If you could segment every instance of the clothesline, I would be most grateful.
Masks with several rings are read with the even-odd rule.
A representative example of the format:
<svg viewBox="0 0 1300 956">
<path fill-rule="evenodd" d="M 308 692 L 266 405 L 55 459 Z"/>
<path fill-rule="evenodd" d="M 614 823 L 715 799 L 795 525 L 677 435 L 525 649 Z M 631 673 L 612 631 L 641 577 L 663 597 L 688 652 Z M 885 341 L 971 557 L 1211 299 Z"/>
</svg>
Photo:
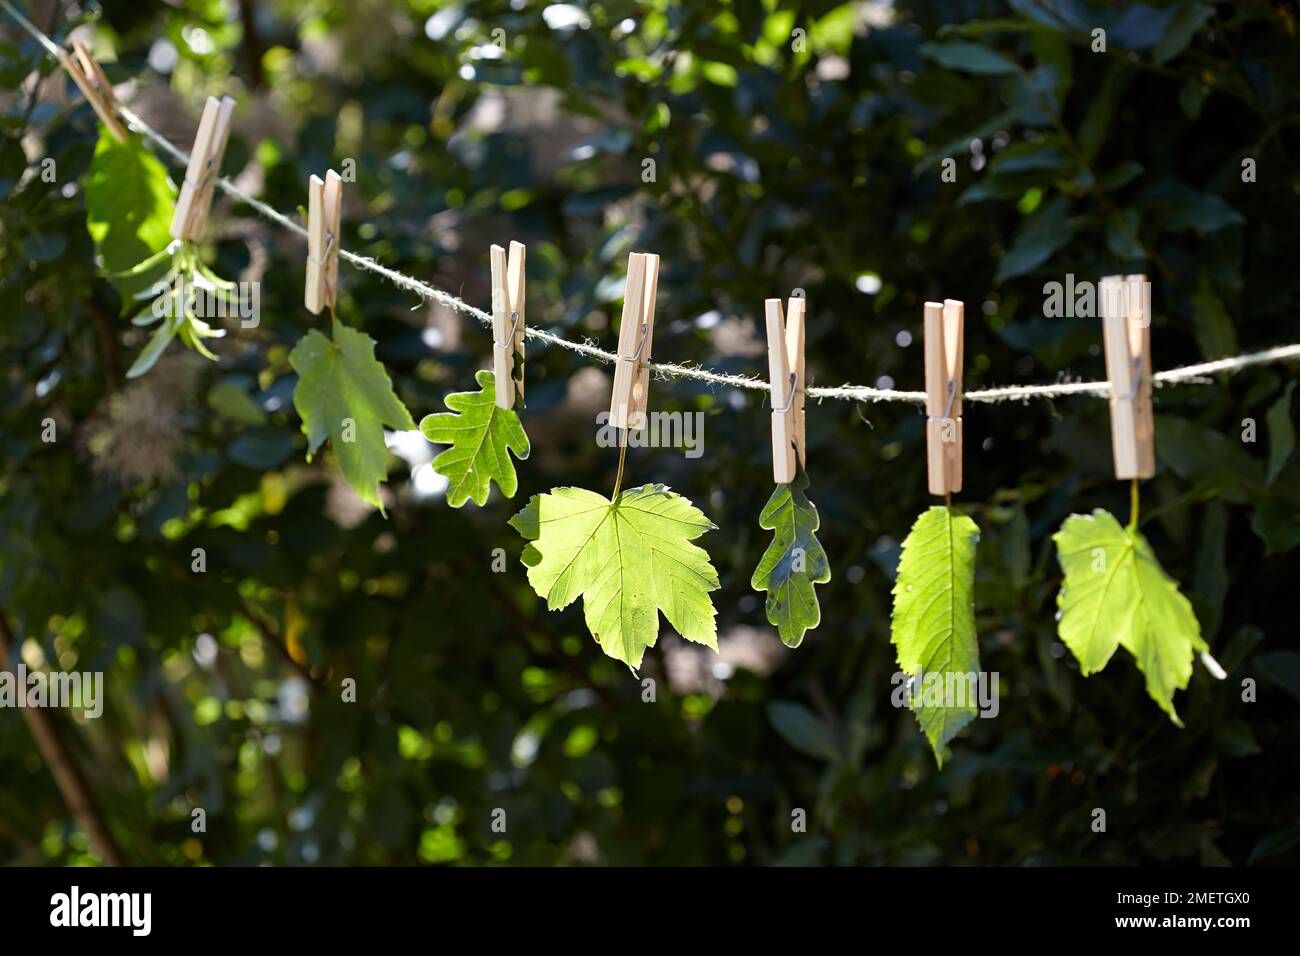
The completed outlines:
<svg viewBox="0 0 1300 956">
<path fill-rule="evenodd" d="M 1154 384 L 1203 383 L 1210 375 L 1235 372 L 1250 366 L 1285 360 L 1300 360 L 1300 342 L 1155 373 Z M 381 276 L 424 301 L 433 302 L 475 318 L 491 328 L 492 314 L 468 303 L 458 297 L 340 246 L 337 255 L 356 267 Z M 1049 385 L 1011 386 L 965 391 L 961 396 L 964 401 L 988 403 L 1081 395 L 1106 398 L 1110 397 L 1109 381 L 1086 382 L 1061 382 Z M 769 382 L 754 376 L 721 373 L 696 366 L 651 361 L 649 368 L 664 379 L 683 378 L 742 389 L 770 391 Z M 877 402 L 899 402 L 924 403 L 927 393 L 848 384 L 834 387 L 807 386 L 805 393 L 809 398 Z M 218 177 L 215 184 L 226 194 L 246 204 L 267 219 L 305 239 L 308 233 L 304 226 L 234 185 L 228 178 Z M 607 363 L 614 363 L 619 356 L 587 342 L 577 342 L 531 325 L 525 329 L 527 337 Z M 187 166 L 191 158 L 126 106 L 115 104 L 121 117 L 180 165 Z M 5 0 L 0 0 L 0 5 L 57 60 L 59 49 L 49 37 L 28 21 Z"/>
</svg>

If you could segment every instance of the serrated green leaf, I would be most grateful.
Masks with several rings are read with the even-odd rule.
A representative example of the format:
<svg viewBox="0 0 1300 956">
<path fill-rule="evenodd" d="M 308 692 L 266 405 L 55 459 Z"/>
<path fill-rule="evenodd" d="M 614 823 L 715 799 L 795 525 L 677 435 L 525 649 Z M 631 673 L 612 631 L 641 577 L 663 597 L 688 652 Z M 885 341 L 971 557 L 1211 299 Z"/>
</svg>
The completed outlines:
<svg viewBox="0 0 1300 956">
<path fill-rule="evenodd" d="M 87 229 L 98 250 L 109 278 L 125 300 L 154 284 L 169 263 L 164 256 L 157 261 L 157 268 L 134 271 L 135 267 L 166 249 L 172 241 L 169 231 L 176 195 L 164 166 L 133 136 L 123 144 L 102 128 L 85 185 Z"/>
<path fill-rule="evenodd" d="M 481 369 L 475 376 L 481 391 L 449 394 L 444 401 L 451 412 L 427 415 L 420 423 L 420 429 L 429 441 L 453 446 L 438 455 L 432 464 L 437 473 L 448 479 L 447 500 L 452 507 L 461 507 L 468 498 L 481 507 L 488 499 L 491 481 L 495 481 L 507 499 L 513 497 L 517 489 L 517 477 L 508 452 L 512 452 L 520 460 L 526 460 L 531 452 L 529 442 L 515 410 L 497 408 L 496 403 L 494 373 Z"/>
<path fill-rule="evenodd" d="M 975 700 L 963 691 L 970 687 L 969 676 L 979 676 L 980 668 L 974 620 L 973 587 L 977 526 L 969 517 L 953 513 L 949 508 L 935 505 L 918 517 L 903 544 L 893 596 L 892 638 L 901 670 L 916 680 L 911 698 L 912 707 L 941 767 L 947 744 L 977 713 Z M 943 680 L 943 687 L 963 688 L 962 694 L 940 700 L 924 692 L 931 681 Z"/>
<path fill-rule="evenodd" d="M 754 589 L 767 592 L 766 611 L 768 621 L 778 628 L 782 640 L 787 646 L 798 647 L 807 631 L 819 625 L 820 611 L 814 585 L 830 581 L 831 575 L 827 557 L 815 535 L 820 523 L 817 510 L 804 493 L 809 481 L 801 469 L 794 483 L 777 485 L 759 517 L 760 527 L 774 532 L 774 537 L 753 574 L 750 584 Z"/>
<path fill-rule="evenodd" d="M 1188 687 L 1195 653 L 1208 650 L 1190 602 L 1179 592 L 1177 583 L 1163 571 L 1146 540 L 1135 527 L 1122 527 L 1110 513 L 1098 508 L 1090 515 L 1071 515 L 1054 537 L 1065 576 L 1058 598 L 1060 638 L 1078 660 L 1084 676 L 1100 671 L 1121 645 L 1133 655 L 1146 680 L 1147 692 L 1178 726 L 1183 726 L 1173 707 L 1174 691 Z"/>
<path fill-rule="evenodd" d="M 708 594 L 720 584 L 706 552 L 690 542 L 715 527 L 690 501 L 661 485 L 647 485 L 623 491 L 613 502 L 598 493 L 566 486 L 535 497 L 509 522 L 529 542 L 523 558 L 531 585 L 552 611 L 562 609 L 582 595 L 587 627 L 608 656 L 638 668 L 645 649 L 657 642 L 659 610 L 682 637 L 716 649 L 716 613 Z"/>
<path fill-rule="evenodd" d="M 395 393 L 384 367 L 374 357 L 374 341 L 363 333 L 335 321 L 332 340 L 313 329 L 298 342 L 288 359 L 300 378 L 294 390 L 294 403 L 303 421 L 303 429 L 309 440 L 308 455 L 309 459 L 329 437 L 343 477 L 361 497 L 382 510 L 378 486 L 387 476 L 387 455 L 382 426 L 409 431 L 416 427 L 409 413 Z"/>
</svg>

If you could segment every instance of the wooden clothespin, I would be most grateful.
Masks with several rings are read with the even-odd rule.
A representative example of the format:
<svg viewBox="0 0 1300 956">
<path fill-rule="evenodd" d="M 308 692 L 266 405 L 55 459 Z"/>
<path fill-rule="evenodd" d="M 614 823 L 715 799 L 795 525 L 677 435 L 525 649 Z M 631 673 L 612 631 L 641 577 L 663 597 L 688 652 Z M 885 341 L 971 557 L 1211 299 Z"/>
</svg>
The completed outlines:
<svg viewBox="0 0 1300 956">
<path fill-rule="evenodd" d="M 1106 362 L 1111 391 L 1110 406 L 1114 463 L 1117 479 L 1151 478 L 1155 469 L 1150 328 L 1151 317 L 1150 286 L 1145 275 L 1102 277 L 1100 292 Z"/>
<path fill-rule="evenodd" d="M 73 47 L 76 60 L 65 51 L 59 49 L 58 56 L 59 62 L 68 73 L 109 131 L 120 142 L 127 142 L 127 131 L 117 114 L 117 106 L 112 87 L 102 69 L 82 42 L 74 40 Z"/>
<path fill-rule="evenodd" d="M 216 97 L 208 96 L 195 139 L 185 178 L 182 184 L 170 228 L 170 233 L 174 239 L 189 240 L 200 239 L 203 235 L 214 192 L 215 183 L 228 141 L 235 100 L 227 95 L 218 101 Z"/>
<path fill-rule="evenodd" d="M 945 495 L 961 491 L 962 484 L 962 403 L 964 336 L 964 305 L 961 301 L 948 299 L 942 303 L 926 302 L 924 308 L 924 341 L 926 380 L 928 490 L 935 495 Z"/>
<path fill-rule="evenodd" d="M 798 467 L 806 467 L 805 434 L 805 391 L 806 387 L 804 353 L 806 300 L 801 296 L 793 296 L 788 301 L 788 319 L 783 313 L 781 299 L 766 299 L 765 306 L 771 389 L 771 423 L 774 483 L 787 484 L 794 481 Z"/>
<path fill-rule="evenodd" d="M 342 180 L 335 171 L 329 170 L 324 181 L 312 174 L 309 181 L 308 228 L 308 252 L 305 293 L 305 303 L 308 310 L 315 314 L 328 307 L 332 312 L 336 303 L 338 276 L 338 254 L 340 243 L 342 192 Z"/>
<path fill-rule="evenodd" d="M 511 241 L 508 259 L 505 249 L 495 244 L 490 247 L 494 352 L 494 375 L 496 383 L 496 406 L 503 409 L 515 408 L 516 401 L 522 406 L 524 399 L 524 358 L 526 331 L 525 308 L 525 244 Z"/>
<path fill-rule="evenodd" d="M 649 367 L 653 334 L 655 306 L 659 268 L 659 255 L 631 253 L 629 259 L 609 422 L 613 427 L 638 429 L 643 427 L 648 404 Z"/>
</svg>

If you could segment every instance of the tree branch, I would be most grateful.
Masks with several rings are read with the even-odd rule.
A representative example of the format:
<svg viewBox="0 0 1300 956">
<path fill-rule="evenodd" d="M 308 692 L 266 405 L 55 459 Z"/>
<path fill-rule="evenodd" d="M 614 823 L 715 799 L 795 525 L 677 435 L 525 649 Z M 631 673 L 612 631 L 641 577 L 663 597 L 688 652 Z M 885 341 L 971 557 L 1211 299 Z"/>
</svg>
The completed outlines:
<svg viewBox="0 0 1300 956">
<path fill-rule="evenodd" d="M 24 707 L 22 711 L 35 742 L 53 776 L 68 810 L 86 832 L 90 844 L 105 866 L 122 866 L 125 860 L 96 801 L 83 770 L 60 736 L 53 712 L 43 707 Z M 15 673 L 13 651 L 16 642 L 4 610 L 0 608 L 0 667 Z"/>
</svg>

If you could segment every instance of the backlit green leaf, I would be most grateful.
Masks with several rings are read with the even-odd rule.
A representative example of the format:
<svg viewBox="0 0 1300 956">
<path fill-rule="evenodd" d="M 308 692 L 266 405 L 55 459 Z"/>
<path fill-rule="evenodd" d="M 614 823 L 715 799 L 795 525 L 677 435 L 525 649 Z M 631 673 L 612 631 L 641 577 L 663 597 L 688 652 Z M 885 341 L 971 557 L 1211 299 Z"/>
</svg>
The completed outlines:
<svg viewBox="0 0 1300 956">
<path fill-rule="evenodd" d="M 1174 691 L 1188 687 L 1195 653 L 1208 650 L 1190 602 L 1179 592 L 1176 582 L 1163 571 L 1145 538 L 1134 526 L 1122 527 L 1111 514 L 1098 508 L 1090 515 L 1072 515 L 1054 536 L 1065 577 L 1058 597 L 1060 638 L 1076 657 L 1085 676 L 1100 671 L 1120 645 L 1131 653 L 1145 676 L 1148 693 L 1178 726 L 1183 726 L 1173 707 Z"/>
<path fill-rule="evenodd" d="M 979 676 L 980 668 L 974 620 L 973 587 L 977 525 L 969 518 L 937 505 L 919 516 L 903 544 L 894 591 L 892 635 L 900 668 L 915 681 L 910 704 L 942 767 L 947 743 L 976 716 L 976 701 L 966 690 L 974 685 L 970 678 Z M 943 686 L 960 690 L 951 697 L 926 695 L 927 686 L 934 687 L 941 681 Z"/>
<path fill-rule="evenodd" d="M 170 264 L 164 257 L 155 268 L 142 273 L 130 274 L 133 267 L 165 250 L 172 241 L 169 231 L 175 200 L 175 191 L 161 162 L 135 136 L 122 143 L 102 128 L 85 186 L 87 228 L 98 249 L 106 272 L 125 300 L 154 284 Z"/>
<path fill-rule="evenodd" d="M 524 461 L 530 454 L 529 442 L 515 410 L 497 408 L 494 376 L 491 371 L 481 370 L 475 375 L 481 391 L 449 394 L 444 401 L 451 412 L 427 415 L 420 423 L 420 429 L 431 442 L 453 445 L 434 460 L 433 469 L 448 480 L 447 501 L 453 507 L 461 507 L 468 498 L 481 507 L 489 497 L 490 481 L 495 481 L 507 498 L 513 497 L 517 489 L 517 478 L 509 453 Z"/>
<path fill-rule="evenodd" d="M 386 425 L 393 429 L 410 430 L 416 428 L 407 409 L 397 397 L 385 369 L 374 357 L 374 341 L 363 333 L 335 321 L 332 340 L 314 329 L 301 339 L 288 357 L 299 378 L 293 398 L 309 440 L 308 455 L 309 459 L 329 437 L 343 476 L 361 498 L 382 509 L 378 486 L 387 476 L 387 454 L 382 427 Z"/>
<path fill-rule="evenodd" d="M 639 666 L 645 649 L 657 642 L 659 610 L 682 637 L 716 649 L 716 613 L 708 593 L 720 585 L 706 552 L 690 542 L 715 527 L 690 501 L 661 485 L 647 485 L 623 491 L 613 502 L 598 493 L 566 486 L 534 497 L 510 522 L 529 543 L 523 556 L 531 585 L 552 610 L 562 609 L 582 595 L 587 626 L 606 654 L 635 668 Z"/>
</svg>

